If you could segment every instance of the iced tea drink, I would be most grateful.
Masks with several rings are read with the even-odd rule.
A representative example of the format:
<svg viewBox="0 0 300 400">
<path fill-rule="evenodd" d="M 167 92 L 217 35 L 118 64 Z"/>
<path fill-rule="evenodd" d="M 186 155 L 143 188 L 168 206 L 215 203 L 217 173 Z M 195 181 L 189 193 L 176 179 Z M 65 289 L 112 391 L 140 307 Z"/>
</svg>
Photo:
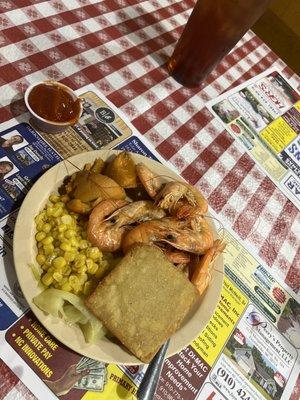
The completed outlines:
<svg viewBox="0 0 300 400">
<path fill-rule="evenodd" d="M 172 55 L 168 63 L 168 69 L 170 73 L 177 81 L 185 86 L 191 87 L 198 86 L 207 76 L 211 71 L 242 37 L 247 31 L 259 18 L 263 14 L 271 0 L 198 0 Z"/>
</svg>

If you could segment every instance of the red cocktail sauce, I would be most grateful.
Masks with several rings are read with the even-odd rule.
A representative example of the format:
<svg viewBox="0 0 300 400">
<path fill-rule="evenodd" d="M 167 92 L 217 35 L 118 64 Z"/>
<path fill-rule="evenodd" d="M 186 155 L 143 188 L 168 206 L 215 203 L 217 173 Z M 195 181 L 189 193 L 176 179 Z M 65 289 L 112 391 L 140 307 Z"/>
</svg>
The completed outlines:
<svg viewBox="0 0 300 400">
<path fill-rule="evenodd" d="M 46 84 L 40 84 L 34 87 L 29 94 L 28 101 L 31 108 L 37 115 L 49 121 L 64 123 L 65 122 L 69 122 L 78 119 L 80 111 L 80 99 L 74 99 L 70 93 L 60 85 L 44 83 Z"/>
</svg>

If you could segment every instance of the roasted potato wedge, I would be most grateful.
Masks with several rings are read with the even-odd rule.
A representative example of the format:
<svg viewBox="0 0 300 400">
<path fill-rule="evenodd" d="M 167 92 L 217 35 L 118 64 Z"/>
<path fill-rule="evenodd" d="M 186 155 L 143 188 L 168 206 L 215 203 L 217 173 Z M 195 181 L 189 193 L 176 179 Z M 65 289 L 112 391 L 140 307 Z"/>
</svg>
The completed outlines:
<svg viewBox="0 0 300 400">
<path fill-rule="evenodd" d="M 86 171 L 81 171 L 76 174 L 75 180 L 72 183 L 73 187 L 72 194 L 72 198 L 78 199 L 83 202 L 87 202 L 95 200 L 100 198 L 103 199 L 111 198 L 112 199 L 125 199 L 126 195 L 124 189 L 117 183 L 114 180 L 107 176 Z"/>
<path fill-rule="evenodd" d="M 106 174 L 108 176 L 118 183 L 121 187 L 126 188 L 135 188 L 137 185 L 137 177 L 135 168 L 135 164 L 129 153 L 125 151 L 120 153 L 107 165 Z"/>
</svg>

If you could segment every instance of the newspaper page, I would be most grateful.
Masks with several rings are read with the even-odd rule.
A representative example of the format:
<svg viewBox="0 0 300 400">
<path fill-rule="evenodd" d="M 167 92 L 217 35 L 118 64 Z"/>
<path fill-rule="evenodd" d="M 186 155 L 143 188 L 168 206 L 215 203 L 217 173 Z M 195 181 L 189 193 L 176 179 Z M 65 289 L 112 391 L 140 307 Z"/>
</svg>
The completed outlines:
<svg viewBox="0 0 300 400">
<path fill-rule="evenodd" d="M 165 361 L 154 400 L 264 400 L 289 400 L 299 373 L 300 337 L 300 302 L 288 287 L 279 283 L 269 269 L 241 243 L 235 233 L 225 226 L 219 233 L 228 243 L 224 257 L 225 271 L 223 287 L 218 305 L 211 319 L 203 331 L 185 348 Z M 0 221 L 0 335 L 1 354 L 0 365 L 5 365 L 19 377 L 38 399 L 89 400 L 136 399 L 137 389 L 148 365 L 123 366 L 99 362 L 77 354 L 60 343 L 42 326 L 28 307 L 18 284 L 13 265 L 12 248 L 13 230 L 18 210 L 13 206 L 6 206 L 6 199 L 0 198 L 5 210 Z M 13 120 L 0 133 L 0 137 L 11 137 L 13 132 L 20 134 L 34 153 L 39 149 L 39 157 L 48 162 L 37 161 L 33 174 L 13 158 L 3 153 L 3 157 L 9 157 L 18 169 L 17 173 L 29 182 L 23 195 L 43 171 L 63 158 L 76 153 L 77 149 L 72 150 L 72 141 L 83 140 L 83 131 L 94 139 L 85 139 L 85 143 L 97 143 L 98 148 L 110 146 L 106 140 L 95 139 L 94 131 L 85 131 L 84 119 L 80 119 L 80 129 L 72 131 L 73 139 L 66 143 L 65 149 L 51 137 L 37 132 L 28 124 L 15 125 Z M 86 122 L 108 114 L 107 125 L 118 120 L 119 137 L 111 141 L 111 148 L 123 149 L 147 156 L 167 164 L 144 138 L 135 130 L 126 117 L 98 92 L 91 84 L 78 93 L 84 98 L 93 99 L 92 110 Z M 3 175 L 1 183 L 13 178 Z M 96 106 L 105 109 L 105 113 L 97 112 Z M 12 151 L 17 152 L 23 149 L 15 147 Z M 212 216 L 216 216 L 211 209 Z"/>
<path fill-rule="evenodd" d="M 300 204 L 300 141 L 299 137 L 300 129 L 300 95 L 289 83 L 281 73 L 274 69 L 269 69 L 256 77 L 238 86 L 207 103 L 208 108 L 232 136 L 241 142 L 256 162 L 268 175 L 289 199 L 299 208 Z"/>
<path fill-rule="evenodd" d="M 78 96 L 82 99 L 83 109 L 81 117 L 77 124 L 58 134 L 50 135 L 46 133 L 40 132 L 43 137 L 59 152 L 64 159 L 76 154 L 91 150 L 108 148 L 112 148 L 118 143 L 122 141 L 126 138 L 132 135 L 132 130 L 119 115 L 114 112 L 95 92 L 88 90 Z"/>
</svg>

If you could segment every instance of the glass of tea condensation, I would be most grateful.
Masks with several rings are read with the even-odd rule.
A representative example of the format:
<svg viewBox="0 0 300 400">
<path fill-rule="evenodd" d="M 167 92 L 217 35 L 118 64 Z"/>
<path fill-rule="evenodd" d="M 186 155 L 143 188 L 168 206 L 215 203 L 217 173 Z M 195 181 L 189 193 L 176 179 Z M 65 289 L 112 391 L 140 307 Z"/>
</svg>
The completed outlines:
<svg viewBox="0 0 300 400">
<path fill-rule="evenodd" d="M 198 87 L 211 71 L 242 37 L 247 31 L 261 16 L 265 11 L 268 5 L 273 0 L 198 0 L 187 23 L 183 32 L 168 63 L 168 69 L 171 75 L 181 84 L 188 87 Z"/>
</svg>

